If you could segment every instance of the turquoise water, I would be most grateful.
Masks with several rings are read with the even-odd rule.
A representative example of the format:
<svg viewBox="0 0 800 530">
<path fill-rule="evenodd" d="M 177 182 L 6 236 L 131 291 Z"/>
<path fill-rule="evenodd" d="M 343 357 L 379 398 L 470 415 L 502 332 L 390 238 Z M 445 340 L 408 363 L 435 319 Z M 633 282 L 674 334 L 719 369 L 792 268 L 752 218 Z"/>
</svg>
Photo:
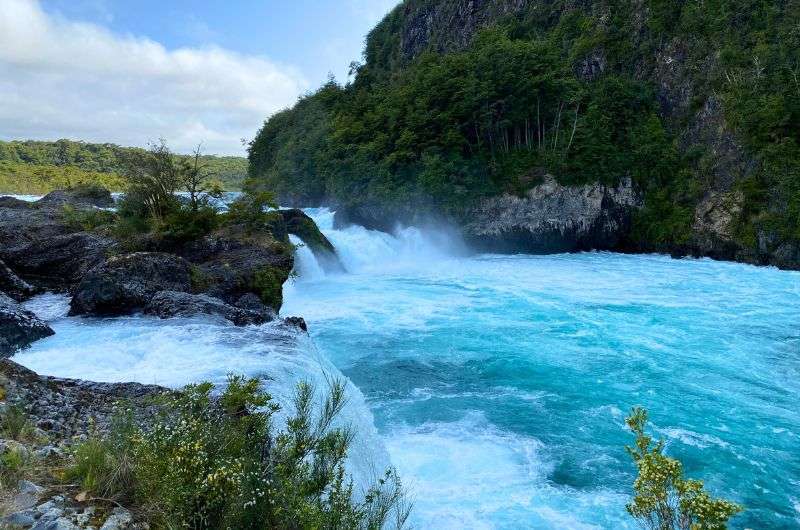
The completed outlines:
<svg viewBox="0 0 800 530">
<path fill-rule="evenodd" d="M 732 528 L 800 528 L 800 274 L 729 263 L 601 253 L 547 256 L 466 256 L 446 235 L 404 228 L 392 236 L 355 227 L 334 231 L 329 210 L 310 211 L 339 250 L 349 274 L 327 276 L 305 247 L 298 250 L 298 280 L 285 287 L 284 315 L 302 315 L 308 320 L 312 341 L 271 325 L 241 328 L 210 318 L 162 320 L 141 316 L 112 319 L 66 318 L 68 297 L 44 294 L 28 303 L 57 332 L 14 358 L 40 373 L 104 381 L 136 381 L 177 387 L 200 379 L 222 382 L 229 371 L 264 377 L 271 393 L 288 405 L 295 382 L 309 379 L 322 388 L 331 377 L 348 377 L 351 398 L 342 420 L 360 431 L 349 467 L 361 488 L 389 462 L 399 469 L 415 500 L 414 523 L 420 529 L 543 528 L 547 529 L 636 528 L 623 509 L 635 476 L 623 446 L 631 441 L 623 420 L 632 405 L 648 407 L 656 433 L 667 441 L 666 452 L 684 461 L 689 476 L 703 479 L 714 493 L 743 503 L 748 511 L 734 520 Z"/>
<path fill-rule="evenodd" d="M 306 249 L 301 250 L 298 281 L 287 289 L 285 312 L 306 317 L 316 346 L 363 392 L 389 454 L 415 495 L 415 521 L 420 528 L 635 528 L 623 510 L 634 476 L 624 445 L 632 440 L 623 423 L 627 410 L 638 404 L 650 410 L 654 431 L 667 441 L 666 452 L 684 462 L 688 476 L 702 478 L 714 493 L 743 503 L 748 510 L 733 521 L 732 528 L 798 528 L 800 518 L 800 274 L 730 263 L 597 253 L 548 256 L 499 256 L 455 257 L 438 242 L 417 231 L 405 230 L 393 238 L 356 227 L 341 231 L 331 230 L 330 213 L 323 210 L 312 212 L 338 248 L 351 275 L 325 276 Z"/>
</svg>

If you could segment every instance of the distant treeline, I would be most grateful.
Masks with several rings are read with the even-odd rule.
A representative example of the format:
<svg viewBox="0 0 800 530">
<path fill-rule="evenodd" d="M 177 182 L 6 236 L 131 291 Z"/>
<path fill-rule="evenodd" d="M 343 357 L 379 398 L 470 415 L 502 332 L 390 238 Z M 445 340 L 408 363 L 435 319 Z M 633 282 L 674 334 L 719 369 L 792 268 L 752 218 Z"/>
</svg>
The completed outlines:
<svg viewBox="0 0 800 530">
<path fill-rule="evenodd" d="M 113 144 L 97 144 L 62 139 L 54 142 L 38 141 L 0 141 L 0 192 L 7 193 L 37 194 L 85 183 L 99 184 L 114 191 L 121 191 L 125 186 L 124 174 L 127 160 L 133 155 L 144 153 L 142 148 L 123 147 Z M 248 171 L 248 161 L 244 157 L 203 155 L 201 159 L 208 172 L 228 190 L 238 190 Z"/>
</svg>

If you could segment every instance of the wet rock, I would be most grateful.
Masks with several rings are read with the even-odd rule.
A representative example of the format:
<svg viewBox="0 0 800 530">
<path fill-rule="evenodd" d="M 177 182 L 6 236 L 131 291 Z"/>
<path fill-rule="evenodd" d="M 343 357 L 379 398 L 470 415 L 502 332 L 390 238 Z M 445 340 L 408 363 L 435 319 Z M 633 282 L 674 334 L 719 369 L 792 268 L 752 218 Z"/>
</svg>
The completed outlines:
<svg viewBox="0 0 800 530">
<path fill-rule="evenodd" d="M 25 309 L 14 300 L 0 292 L 0 358 L 8 357 L 21 349 L 25 348 L 37 340 L 54 334 L 53 330 L 31 312 Z"/>
<path fill-rule="evenodd" d="M 187 258 L 195 264 L 192 272 L 193 292 L 200 292 L 220 299 L 229 304 L 234 304 L 243 296 L 254 293 L 262 303 L 277 312 L 282 304 L 282 286 L 289 276 L 295 261 L 290 245 L 274 240 L 271 235 L 253 234 L 230 232 L 207 237 L 197 243 Z"/>
<path fill-rule="evenodd" d="M 642 200 L 634 188 L 630 179 L 623 179 L 616 188 L 598 184 L 578 186 L 563 186 L 548 176 L 542 184 L 534 187 L 523 197 L 504 195 L 486 200 L 473 212 L 464 229 L 465 240 L 481 250 L 504 252 L 525 252 L 542 254 L 597 249 L 614 249 L 629 230 L 633 212 L 642 205 Z"/>
<path fill-rule="evenodd" d="M 307 325 L 305 321 L 302 317 L 288 317 L 283 319 L 283 322 L 286 326 L 298 329 L 304 332 L 308 331 Z"/>
<path fill-rule="evenodd" d="M 163 318 L 180 317 L 187 317 L 197 315 L 209 315 L 220 316 L 239 326 L 265 323 L 274 319 L 274 314 L 261 304 L 262 310 L 252 310 L 230 305 L 217 298 L 201 294 L 194 294 L 172 291 L 162 291 L 153 296 L 144 309 L 145 313 Z"/>
<path fill-rule="evenodd" d="M 302 240 L 304 244 L 308 246 L 320 264 L 326 271 L 337 272 L 343 272 L 345 269 L 333 245 L 319 229 L 315 222 L 304 212 L 299 209 L 288 209 L 279 211 L 285 223 L 286 231 Z"/>
<path fill-rule="evenodd" d="M 76 232 L 37 239 L 15 247 L 6 249 L 3 253 L 4 259 L 20 274 L 42 286 L 56 290 L 68 290 L 77 283 L 93 268 L 106 260 L 108 254 L 115 245 L 115 241 L 108 237 L 88 232 Z"/>
<path fill-rule="evenodd" d="M 70 307 L 70 315 L 85 315 L 108 316 L 129 314 L 142 310 L 156 293 L 163 291 L 176 291 L 187 292 L 191 290 L 190 264 L 186 260 L 174 255 L 163 253 L 146 253 L 142 252 L 115 257 L 92 269 L 77 286 Z"/>
<path fill-rule="evenodd" d="M 17 301 L 24 301 L 37 293 L 37 289 L 19 277 L 0 259 L 0 291 Z"/>
</svg>

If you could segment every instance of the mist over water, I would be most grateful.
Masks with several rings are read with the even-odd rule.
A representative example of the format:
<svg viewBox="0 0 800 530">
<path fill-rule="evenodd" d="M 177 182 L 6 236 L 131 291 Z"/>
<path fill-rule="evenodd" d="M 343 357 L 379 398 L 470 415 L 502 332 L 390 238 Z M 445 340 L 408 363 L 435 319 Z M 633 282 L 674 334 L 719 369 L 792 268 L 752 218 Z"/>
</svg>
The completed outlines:
<svg viewBox="0 0 800 530">
<path fill-rule="evenodd" d="M 747 512 L 734 520 L 733 528 L 796 528 L 800 523 L 800 414 L 797 407 L 800 385 L 800 274 L 730 263 L 597 253 L 548 256 L 456 256 L 427 232 L 404 228 L 392 236 L 355 227 L 333 231 L 331 211 L 308 210 L 337 248 L 350 274 L 326 276 L 307 251 L 298 254 L 299 279 L 286 288 L 285 312 L 305 316 L 317 347 L 363 391 L 393 462 L 416 494 L 415 523 L 421 528 L 636 528 L 623 509 L 635 474 L 624 446 L 632 441 L 623 420 L 631 406 L 648 407 L 657 434 L 667 440 L 667 453 L 683 460 L 688 476 L 704 479 L 712 492 L 746 504 Z"/>
</svg>

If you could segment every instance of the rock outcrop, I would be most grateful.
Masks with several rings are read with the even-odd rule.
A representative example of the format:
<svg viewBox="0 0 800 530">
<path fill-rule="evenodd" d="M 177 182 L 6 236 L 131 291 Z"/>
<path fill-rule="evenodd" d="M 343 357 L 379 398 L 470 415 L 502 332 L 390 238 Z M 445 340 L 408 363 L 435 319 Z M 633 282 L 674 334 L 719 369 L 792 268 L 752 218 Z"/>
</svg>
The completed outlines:
<svg viewBox="0 0 800 530">
<path fill-rule="evenodd" d="M 94 201 L 104 205 L 106 200 L 96 197 L 91 199 L 69 192 L 53 192 L 46 197 L 33 203 L 6 197 L 0 198 L 0 259 L 20 277 L 35 287 L 64 291 L 70 290 L 90 269 L 105 260 L 115 243 L 112 238 L 92 232 L 87 232 L 70 225 L 64 214 L 64 207 L 68 205 L 78 210 L 95 209 Z"/>
<path fill-rule="evenodd" d="M 563 186 L 548 176 L 543 183 L 534 187 L 523 197 L 504 195 L 486 200 L 472 213 L 464 229 L 465 239 L 475 247 L 486 251 L 544 253 L 567 252 L 594 249 L 614 249 L 628 231 L 633 213 L 641 204 L 641 199 L 629 179 L 623 179 L 617 187 L 611 187 L 599 184 L 579 186 Z"/>
<path fill-rule="evenodd" d="M 7 357 L 28 346 L 35 341 L 54 334 L 53 330 L 31 312 L 26 310 L 14 300 L 0 292 L 0 359 Z"/>
<path fill-rule="evenodd" d="M 109 431 L 114 416 L 120 413 L 123 406 L 131 410 L 137 420 L 145 420 L 157 411 L 157 406 L 153 404 L 153 398 L 170 390 L 154 385 L 144 385 L 136 383 L 102 383 L 40 375 L 10 360 L 0 360 L 0 385 L 4 390 L 7 404 L 22 406 L 34 424 L 48 435 L 53 443 L 70 443 L 76 437 L 85 436 L 92 433 L 103 434 Z"/>
<path fill-rule="evenodd" d="M 238 326 L 261 324 L 271 321 L 276 318 L 275 312 L 262 305 L 257 309 L 249 309 L 230 305 L 217 298 L 206 295 L 172 291 L 161 291 L 151 298 L 144 308 L 144 313 L 164 318 L 181 317 L 188 317 L 196 315 L 204 315 L 219 316 L 228 320 Z"/>
<path fill-rule="evenodd" d="M 61 206 L 68 204 L 75 205 L 91 206 L 101 208 L 109 208 L 114 206 L 114 199 L 109 191 L 103 187 L 90 185 L 84 185 L 73 188 L 64 190 L 56 190 L 49 193 L 36 202 L 40 205 Z"/>
<path fill-rule="evenodd" d="M 36 288 L 20 278 L 0 259 L 0 291 L 17 301 L 23 301 L 29 298 L 37 292 Z"/>
<path fill-rule="evenodd" d="M 111 316 L 127 314 L 142 310 L 156 293 L 163 291 L 176 291 L 189 292 L 191 288 L 191 268 L 189 262 L 172 254 L 139 252 L 115 257 L 110 259 L 88 272 L 76 288 L 70 307 L 70 315 L 84 315 Z"/>
<path fill-rule="evenodd" d="M 336 272 L 343 272 L 345 269 L 333 245 L 323 233 L 319 229 L 315 222 L 304 212 L 299 209 L 288 209 L 278 211 L 283 218 L 287 233 L 295 236 L 302 240 L 305 245 L 307 245 L 323 268 L 327 271 Z"/>
</svg>

